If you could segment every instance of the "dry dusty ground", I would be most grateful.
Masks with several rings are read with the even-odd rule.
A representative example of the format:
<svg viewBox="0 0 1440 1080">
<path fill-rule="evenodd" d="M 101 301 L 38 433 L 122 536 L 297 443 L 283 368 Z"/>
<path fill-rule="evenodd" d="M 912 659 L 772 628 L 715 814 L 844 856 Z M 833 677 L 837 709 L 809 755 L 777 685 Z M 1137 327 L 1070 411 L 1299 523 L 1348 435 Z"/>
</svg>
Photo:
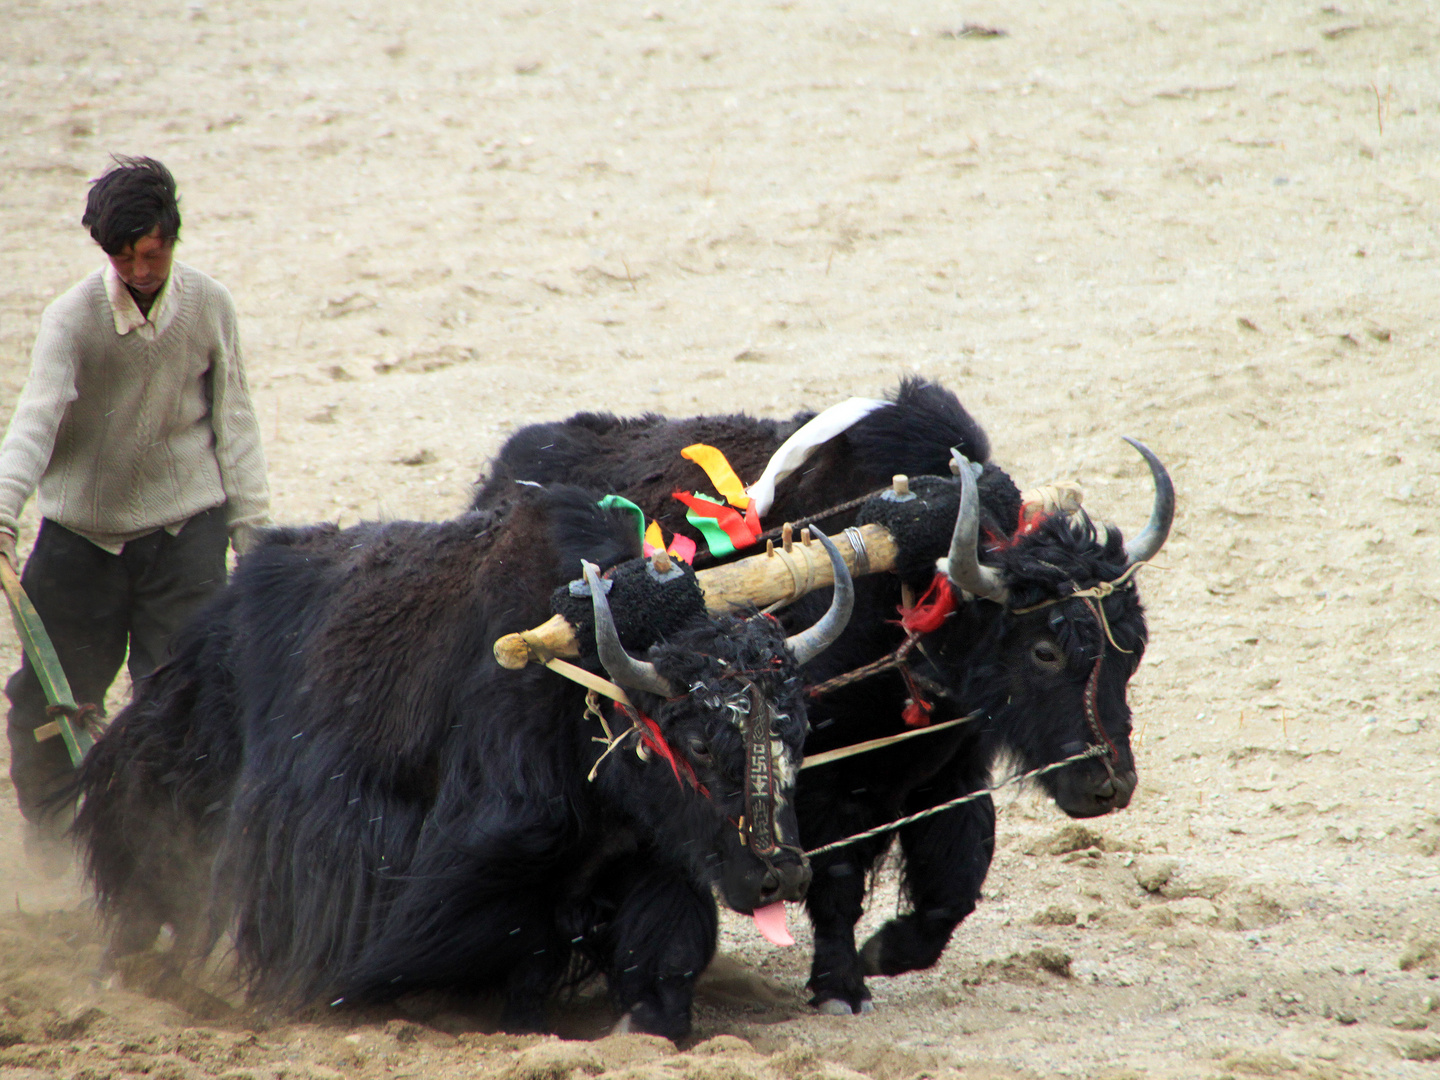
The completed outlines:
<svg viewBox="0 0 1440 1080">
<path fill-rule="evenodd" d="M 999 460 L 1024 484 L 1078 475 L 1092 508 L 1134 528 L 1150 499 L 1140 464 L 1117 436 L 1140 435 L 1170 462 L 1182 502 L 1163 570 L 1146 572 L 1153 647 L 1133 686 L 1143 787 L 1129 810 L 1076 835 L 1054 808 L 1029 795 L 1002 799 L 1000 848 L 984 902 L 934 971 L 875 984 L 877 1015 L 848 1021 L 811 1015 L 803 1003 L 804 946 L 780 954 L 728 923 L 725 944 L 774 982 L 710 990 L 697 1012 L 699 1044 L 683 1053 L 636 1036 L 590 1045 L 486 1036 L 483 1017 L 417 1003 L 411 1020 L 346 1015 L 321 1023 L 220 1017 L 90 981 L 98 943 L 77 883 L 41 881 L 22 862 L 13 797 L 0 798 L 0 1002 L 0 1078 L 444 1076 L 721 1080 L 875 1077 L 1431 1077 L 1440 1069 L 1440 816 L 1437 674 L 1437 270 L 1439 263 L 1440 27 L 1427 0 L 1070 3 L 583 3 L 81 2 L 1 0 L 0 400 L 14 402 L 41 307 L 98 261 L 78 222 L 85 184 L 112 151 L 155 153 L 179 174 L 187 212 L 182 257 L 228 283 L 238 301 L 281 521 L 449 515 L 507 431 L 579 409 L 782 412 L 881 391 L 915 370 L 955 387 L 991 431 Z M 560 1017 L 572 1035 L 603 1030 L 604 1010 L 582 1000 Z M 880 886 L 870 921 L 895 909 L 894 887 Z"/>
</svg>

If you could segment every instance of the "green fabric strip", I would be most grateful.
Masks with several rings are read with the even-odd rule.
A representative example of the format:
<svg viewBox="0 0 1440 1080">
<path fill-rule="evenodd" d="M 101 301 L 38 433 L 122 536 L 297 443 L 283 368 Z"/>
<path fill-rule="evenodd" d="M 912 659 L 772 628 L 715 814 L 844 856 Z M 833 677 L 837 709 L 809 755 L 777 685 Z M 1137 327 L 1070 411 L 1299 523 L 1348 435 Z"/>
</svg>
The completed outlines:
<svg viewBox="0 0 1440 1080">
<path fill-rule="evenodd" d="M 614 494 L 605 496 L 597 502 L 597 506 L 604 510 L 620 509 L 632 513 L 636 519 L 637 525 L 637 531 L 643 550 L 645 527 L 645 517 L 643 511 L 633 502 L 621 496 Z"/>
<path fill-rule="evenodd" d="M 721 557 L 731 554 L 737 550 L 731 539 L 719 522 L 712 517 L 703 516 L 692 509 L 687 511 L 686 516 L 687 521 L 700 531 L 713 557 Z M 710 502 L 715 502 L 702 495 L 696 496 Z"/>
</svg>

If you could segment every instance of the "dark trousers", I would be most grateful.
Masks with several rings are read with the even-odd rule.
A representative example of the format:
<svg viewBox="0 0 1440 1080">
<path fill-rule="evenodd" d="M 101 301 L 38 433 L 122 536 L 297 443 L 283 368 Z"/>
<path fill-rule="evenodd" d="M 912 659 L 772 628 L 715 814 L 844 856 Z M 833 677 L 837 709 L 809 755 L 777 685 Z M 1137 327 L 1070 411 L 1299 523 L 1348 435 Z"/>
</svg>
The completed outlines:
<svg viewBox="0 0 1440 1080">
<path fill-rule="evenodd" d="M 49 519 L 44 520 L 21 577 L 23 585 L 53 643 L 77 704 L 93 703 L 103 708 L 105 696 L 127 655 L 131 680 L 143 678 L 164 660 L 169 637 L 225 581 L 228 534 L 224 505 L 194 516 L 174 537 L 162 529 L 126 543 L 120 555 L 114 555 Z M 36 742 L 33 730 L 49 722 L 48 703 L 28 657 L 5 686 L 11 704 L 8 719 L 12 779 L 24 817 L 56 836 L 68 825 L 69 809 L 45 805 L 74 775 L 62 738 Z"/>
</svg>

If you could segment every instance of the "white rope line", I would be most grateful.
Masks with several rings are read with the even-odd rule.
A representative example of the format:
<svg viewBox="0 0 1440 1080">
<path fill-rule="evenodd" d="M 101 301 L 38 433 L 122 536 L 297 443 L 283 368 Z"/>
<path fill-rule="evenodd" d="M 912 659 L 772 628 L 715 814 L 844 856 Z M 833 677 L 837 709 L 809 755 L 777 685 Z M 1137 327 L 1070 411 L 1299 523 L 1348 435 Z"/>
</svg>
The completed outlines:
<svg viewBox="0 0 1440 1080">
<path fill-rule="evenodd" d="M 983 712 L 977 711 L 966 716 L 889 736 L 879 738 L 812 755 L 807 755 L 800 766 L 802 770 L 891 745 L 919 736 L 933 733 L 981 718 Z"/>
<path fill-rule="evenodd" d="M 898 829 L 910 823 L 992 794 L 1005 788 L 1076 762 L 1110 753 L 1107 747 L 1093 746 L 1085 751 L 1009 779 L 993 787 L 984 788 L 927 809 L 805 852 L 807 858 L 849 845 L 855 842 Z"/>
</svg>

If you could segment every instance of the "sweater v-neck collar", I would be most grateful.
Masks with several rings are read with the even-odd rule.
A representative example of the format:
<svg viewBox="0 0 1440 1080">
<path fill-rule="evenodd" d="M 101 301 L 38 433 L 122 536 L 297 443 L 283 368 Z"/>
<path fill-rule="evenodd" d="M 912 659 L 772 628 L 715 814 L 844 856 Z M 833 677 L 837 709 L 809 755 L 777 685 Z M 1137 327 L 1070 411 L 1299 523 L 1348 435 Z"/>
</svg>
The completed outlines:
<svg viewBox="0 0 1440 1080">
<path fill-rule="evenodd" d="M 105 289 L 112 313 L 116 332 L 121 337 L 135 330 L 143 340 L 152 341 L 163 332 L 173 320 L 178 303 L 179 288 L 176 284 L 178 265 L 174 266 L 151 306 L 148 317 L 141 312 L 129 290 L 112 265 L 107 262 L 103 269 Z"/>
</svg>

